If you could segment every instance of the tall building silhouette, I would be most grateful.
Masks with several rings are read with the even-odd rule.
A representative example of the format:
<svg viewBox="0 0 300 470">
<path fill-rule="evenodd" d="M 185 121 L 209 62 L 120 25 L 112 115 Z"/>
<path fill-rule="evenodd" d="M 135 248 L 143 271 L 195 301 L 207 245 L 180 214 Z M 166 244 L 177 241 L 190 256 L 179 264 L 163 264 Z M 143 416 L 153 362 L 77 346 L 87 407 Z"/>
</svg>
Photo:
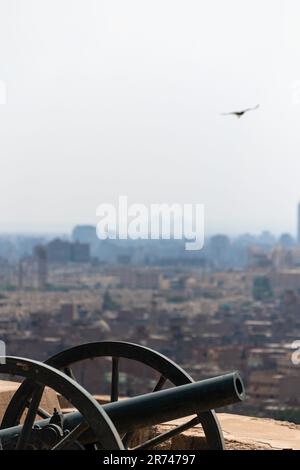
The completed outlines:
<svg viewBox="0 0 300 470">
<path fill-rule="evenodd" d="M 45 247 L 41 245 L 37 245 L 34 250 L 34 254 L 36 262 L 37 274 L 37 285 L 38 289 L 42 290 L 45 289 L 47 282 L 48 269 L 47 268 L 47 253 Z"/>
<path fill-rule="evenodd" d="M 297 224 L 297 241 L 299 245 L 300 243 L 300 201 L 298 204 Z"/>
</svg>

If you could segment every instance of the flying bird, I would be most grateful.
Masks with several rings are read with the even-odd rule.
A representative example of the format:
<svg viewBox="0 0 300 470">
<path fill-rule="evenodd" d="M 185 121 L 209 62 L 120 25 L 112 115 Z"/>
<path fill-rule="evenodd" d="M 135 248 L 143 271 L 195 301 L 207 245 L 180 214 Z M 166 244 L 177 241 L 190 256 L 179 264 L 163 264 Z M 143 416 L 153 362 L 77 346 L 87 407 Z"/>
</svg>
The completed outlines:
<svg viewBox="0 0 300 470">
<path fill-rule="evenodd" d="M 237 111 L 226 113 L 222 113 L 222 115 L 233 115 L 237 117 L 237 118 L 241 118 L 244 114 L 250 111 L 251 111 L 255 110 L 259 108 L 259 104 L 256 106 L 251 108 L 247 108 L 243 110 L 239 111 Z"/>
</svg>

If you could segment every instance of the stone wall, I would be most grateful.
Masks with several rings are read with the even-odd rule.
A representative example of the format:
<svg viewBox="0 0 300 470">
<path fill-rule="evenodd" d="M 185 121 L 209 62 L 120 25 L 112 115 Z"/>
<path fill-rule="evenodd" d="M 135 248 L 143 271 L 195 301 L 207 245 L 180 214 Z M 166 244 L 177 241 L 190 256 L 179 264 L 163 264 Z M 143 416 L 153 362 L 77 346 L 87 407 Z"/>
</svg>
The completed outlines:
<svg viewBox="0 0 300 470">
<path fill-rule="evenodd" d="M 0 419 L 1 421 L 4 414 L 8 404 L 13 395 L 19 386 L 19 383 L 5 380 L 0 380 Z M 46 388 L 43 395 L 40 406 L 46 411 L 53 414 L 53 409 L 55 408 L 59 409 L 60 407 L 59 401 L 57 395 L 50 389 Z"/>
</svg>

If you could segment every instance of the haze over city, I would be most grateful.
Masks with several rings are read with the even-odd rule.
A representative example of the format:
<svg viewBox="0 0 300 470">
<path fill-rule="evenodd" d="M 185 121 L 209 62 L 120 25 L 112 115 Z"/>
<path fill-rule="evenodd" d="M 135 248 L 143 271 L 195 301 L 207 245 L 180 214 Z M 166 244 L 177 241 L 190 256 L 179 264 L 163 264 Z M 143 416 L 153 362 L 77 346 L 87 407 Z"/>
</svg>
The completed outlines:
<svg viewBox="0 0 300 470">
<path fill-rule="evenodd" d="M 72 10 L 67 1 L 40 2 L 36 0 L 2 0 L 0 10 L 0 79 L 6 83 L 6 104 L 0 105 L 1 198 L 0 202 L 1 232 L 69 232 L 76 223 L 96 223 L 96 207 L 103 202 L 114 202 L 120 194 L 127 194 L 131 203 L 203 203 L 206 207 L 206 230 L 208 234 L 219 232 L 232 234 L 270 230 L 277 234 L 284 232 L 296 233 L 296 205 L 300 197 L 299 179 L 300 65 L 298 49 L 300 8 L 296 1 L 241 2 L 236 0 L 203 2 L 170 0 L 146 2 L 134 1 L 72 1 Z M 259 103 L 260 108 L 238 119 L 220 114 L 255 106 Z"/>
</svg>

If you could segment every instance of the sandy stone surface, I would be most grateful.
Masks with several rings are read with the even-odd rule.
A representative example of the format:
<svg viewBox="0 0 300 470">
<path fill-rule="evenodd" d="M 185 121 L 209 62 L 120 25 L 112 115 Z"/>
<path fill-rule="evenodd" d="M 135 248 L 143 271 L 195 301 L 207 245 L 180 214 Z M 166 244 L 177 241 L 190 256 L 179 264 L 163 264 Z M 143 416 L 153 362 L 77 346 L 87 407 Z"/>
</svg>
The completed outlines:
<svg viewBox="0 0 300 470">
<path fill-rule="evenodd" d="M 265 419 L 227 414 L 218 414 L 226 443 L 228 443 L 228 449 L 235 442 L 242 446 L 245 445 L 260 448 L 276 450 L 289 449 L 300 450 L 300 426 L 295 424 L 281 421 L 277 421 L 269 419 Z"/>
<path fill-rule="evenodd" d="M 300 426 L 286 422 L 244 416 L 222 413 L 218 415 L 223 433 L 227 450 L 293 450 L 300 450 Z M 205 441 L 201 427 L 199 426 L 187 431 L 180 436 L 174 437 L 168 444 L 169 448 L 176 449 L 201 449 L 205 448 Z M 189 418 L 185 418 L 155 427 L 155 433 L 165 432 L 173 427 L 186 421 Z"/>
<path fill-rule="evenodd" d="M 19 383 L 4 380 L 0 380 L 0 421 L 1 421 L 8 404 L 12 397 L 15 392 L 19 386 Z M 50 414 L 52 414 L 54 409 L 55 408 L 59 409 L 60 407 L 58 399 L 56 394 L 52 389 L 46 388 L 43 395 L 40 406 L 46 411 Z"/>
</svg>

